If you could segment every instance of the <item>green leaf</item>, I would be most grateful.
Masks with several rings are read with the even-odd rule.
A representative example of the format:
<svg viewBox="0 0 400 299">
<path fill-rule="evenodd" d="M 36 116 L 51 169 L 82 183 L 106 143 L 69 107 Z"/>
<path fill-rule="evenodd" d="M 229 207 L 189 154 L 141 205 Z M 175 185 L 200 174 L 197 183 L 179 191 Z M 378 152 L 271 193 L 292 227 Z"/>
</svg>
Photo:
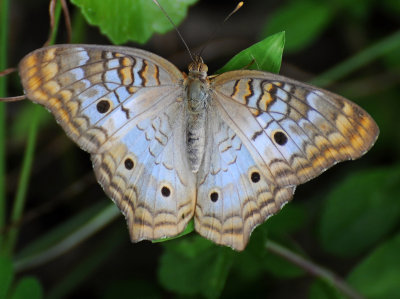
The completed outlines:
<svg viewBox="0 0 400 299">
<path fill-rule="evenodd" d="M 348 283 L 361 292 L 366 298 L 375 299 L 396 298 L 400 298 L 399 286 L 400 278 L 400 260 L 399 256 L 400 250 L 400 233 L 393 238 L 382 245 L 375 250 L 351 272 L 348 278 Z M 399 196 L 395 199 L 398 200 Z"/>
<path fill-rule="evenodd" d="M 34 299 L 38 299 L 43 298 L 43 291 L 41 285 L 37 279 L 33 277 L 23 277 L 18 283 L 11 297 L 11 299 L 27 299 L 25 298 Z"/>
<path fill-rule="evenodd" d="M 319 227 L 319 239 L 324 249 L 328 252 L 343 257 L 349 257 L 354 256 L 363 252 L 385 236 L 399 223 L 400 211 L 400 187 L 400 166 L 378 169 L 358 172 L 351 175 L 344 179 L 328 196 L 322 215 Z"/>
<path fill-rule="evenodd" d="M 236 55 L 223 67 L 216 72 L 221 73 L 232 70 L 236 70 L 245 68 L 248 69 L 255 69 L 278 73 L 280 69 L 284 45 L 285 45 L 285 32 L 280 32 L 270 36 L 259 42 L 242 51 Z"/>
<path fill-rule="evenodd" d="M 269 20 L 265 26 L 263 32 L 263 37 L 281 31 L 285 31 L 287 35 L 286 50 L 292 52 L 300 50 L 304 48 L 317 38 L 320 33 L 327 27 L 334 14 L 334 8 L 324 3 L 316 1 L 293 1 L 288 4 L 278 9 L 271 15 Z"/>
<path fill-rule="evenodd" d="M 13 266 L 11 261 L 9 258 L 1 256 L 0 259 L 0 299 L 5 298 L 8 293 L 10 286 L 14 276 Z"/>
<path fill-rule="evenodd" d="M 235 255 L 234 251 L 228 248 L 213 245 L 211 242 L 199 236 L 195 235 L 194 236 L 164 243 L 165 251 L 160 260 L 159 264 L 158 275 L 160 283 L 167 289 L 182 295 L 193 295 L 200 294 L 207 298 L 217 298 L 220 294 L 224 286 Z"/>
<path fill-rule="evenodd" d="M 105 0 L 101 1 L 95 0 L 70 0 L 76 5 L 80 7 L 83 14 L 90 24 L 99 26 L 102 33 L 108 36 L 114 44 L 119 44 L 124 43 L 130 40 L 141 43 L 145 43 L 155 32 L 160 33 L 164 33 L 172 29 L 173 27 L 161 10 L 153 1 L 149 0 L 144 1 L 142 0 Z M 196 2 L 196 0 L 159 0 L 159 2 L 177 26 L 183 19 L 186 15 L 188 6 Z"/>
</svg>

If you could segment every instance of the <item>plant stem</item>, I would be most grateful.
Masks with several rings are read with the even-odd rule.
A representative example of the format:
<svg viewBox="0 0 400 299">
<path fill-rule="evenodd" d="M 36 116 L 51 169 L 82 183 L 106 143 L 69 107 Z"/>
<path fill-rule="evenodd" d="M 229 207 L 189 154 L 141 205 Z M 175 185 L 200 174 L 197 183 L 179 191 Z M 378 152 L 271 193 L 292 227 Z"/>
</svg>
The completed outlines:
<svg viewBox="0 0 400 299">
<path fill-rule="evenodd" d="M 311 81 L 312 84 L 322 87 L 326 86 L 337 80 L 344 77 L 350 73 L 361 67 L 366 65 L 377 58 L 386 54 L 396 49 L 400 49 L 400 31 L 396 31 L 396 32 L 389 36 L 379 41 L 362 51 L 350 58 L 337 65 L 329 70 L 318 76 Z"/>
<path fill-rule="evenodd" d="M 26 195 L 28 188 L 31 170 L 33 162 L 37 131 L 38 131 L 39 117 L 39 111 L 40 107 L 36 104 L 33 110 L 32 108 L 32 114 L 31 125 L 28 134 L 28 139 L 26 148 L 23 160 L 21 174 L 20 179 L 18 185 L 17 192 L 14 200 L 12 212 L 10 222 L 16 222 L 21 218 L 25 201 Z M 12 227 L 7 235 L 5 247 L 6 253 L 10 256 L 14 248 L 18 234 L 18 227 Z"/>
<path fill-rule="evenodd" d="M 48 42 L 48 45 L 52 45 L 55 44 L 58 31 L 58 27 L 60 19 L 61 11 L 62 8 L 60 2 L 58 1 L 56 1 L 54 13 L 54 27 L 51 28 L 50 30 L 51 30 Z"/>
<path fill-rule="evenodd" d="M 5 166 L 6 162 L 5 154 L 6 148 L 5 144 L 6 140 L 6 103 L 0 103 L 0 228 L 4 227 L 6 221 L 5 217 L 6 205 L 6 192 L 5 188 L 6 184 Z M 0 71 L 6 69 L 7 65 L 7 61 L 8 35 L 8 22 L 9 4 L 9 0 L 0 0 Z M 6 97 L 6 77 L 0 77 L 0 97 Z M 3 236 L 0 235 L 0 249 L 3 243 Z"/>
<path fill-rule="evenodd" d="M 94 215 L 83 225 L 76 230 L 72 231 L 61 240 L 58 241 L 47 248 L 42 250 L 36 254 L 31 255 L 14 261 L 14 265 L 15 271 L 19 272 L 34 267 L 44 264 L 64 254 L 90 237 L 121 215 L 117 207 L 112 202 L 109 205 Z"/>
<path fill-rule="evenodd" d="M 329 270 L 322 267 L 303 257 L 272 241 L 268 240 L 266 244 L 266 248 L 271 252 L 285 259 L 303 269 L 307 272 L 316 277 L 327 281 L 333 285 L 345 295 L 353 299 L 364 299 L 364 297 L 357 292 L 346 283 L 345 281 Z"/>
<path fill-rule="evenodd" d="M 23 209 L 24 208 L 26 195 L 28 188 L 31 170 L 33 162 L 36 139 L 39 123 L 39 106 L 35 105 L 33 109 L 30 129 L 29 129 L 27 145 L 24 156 L 20 178 L 16 195 L 13 204 L 12 212 L 10 221 L 13 223 L 19 221 L 22 215 Z M 3 252 L 8 255 L 12 255 L 17 239 L 19 231 L 17 227 L 12 227 L 6 237 Z M 61 6 L 57 0 L 56 2 L 55 17 L 55 21 L 49 42 L 53 44 L 56 36 L 61 10 Z"/>
</svg>

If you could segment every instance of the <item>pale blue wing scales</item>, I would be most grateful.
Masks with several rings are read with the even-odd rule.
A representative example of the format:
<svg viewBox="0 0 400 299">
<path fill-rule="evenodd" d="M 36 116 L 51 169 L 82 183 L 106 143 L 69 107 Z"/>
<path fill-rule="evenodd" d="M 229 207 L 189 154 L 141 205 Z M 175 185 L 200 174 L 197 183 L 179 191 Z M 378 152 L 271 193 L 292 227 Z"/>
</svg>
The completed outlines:
<svg viewBox="0 0 400 299">
<path fill-rule="evenodd" d="M 265 221 L 268 217 L 279 211 L 283 205 L 291 199 L 295 188 L 279 188 L 273 184 L 258 166 L 252 156 L 239 137 L 219 115 L 219 108 L 213 106 L 208 115 L 209 125 L 207 132 L 207 145 L 203 164 L 198 174 L 198 189 L 195 216 L 195 229 L 203 236 L 219 244 L 229 246 L 237 250 L 244 249 L 254 228 Z"/>
<path fill-rule="evenodd" d="M 127 220 L 130 233 L 132 240 L 136 242 L 145 239 L 155 239 L 175 236 L 183 230 L 193 215 L 195 202 L 195 178 L 188 165 L 183 144 L 185 131 L 184 123 L 185 119 L 185 114 L 182 103 L 173 103 L 168 107 L 164 107 L 164 111 L 158 115 L 144 120 L 136 124 L 126 135 L 122 137 L 119 143 L 114 143 L 108 150 L 101 153 L 92 155 L 96 176 L 106 192 L 115 202 L 123 212 Z"/>
<path fill-rule="evenodd" d="M 91 45 L 57 45 L 36 50 L 25 57 L 19 65 L 21 80 L 28 98 L 44 106 L 51 111 L 69 136 L 83 149 L 89 152 L 98 152 L 107 139 L 109 134 L 113 135 L 112 129 L 118 130 L 124 122 L 134 123 L 149 115 L 156 114 L 165 106 L 181 97 L 183 90 L 182 83 L 183 77 L 180 71 L 172 64 L 166 60 L 154 54 L 142 50 L 124 47 L 101 46 Z M 177 97 L 164 97 L 172 91 L 177 91 Z"/>
<path fill-rule="evenodd" d="M 315 177 L 328 168 L 340 161 L 358 158 L 371 148 L 380 132 L 373 119 L 363 110 L 358 106 L 345 98 L 322 89 L 281 76 L 269 73 L 257 71 L 234 71 L 217 76 L 212 82 L 214 98 L 220 105 L 223 111 L 222 115 L 234 131 L 238 133 L 256 161 L 258 165 L 263 165 L 267 168 L 271 179 L 281 186 L 297 185 L 305 182 Z"/>
<path fill-rule="evenodd" d="M 126 216 L 132 240 L 153 239 L 173 236 L 182 231 L 194 213 L 195 197 L 195 181 L 185 159 L 185 113 L 182 102 L 184 93 L 182 73 L 168 61 L 154 54 L 139 49 L 88 45 L 58 45 L 37 50 L 27 55 L 21 62 L 19 68 L 23 85 L 27 95 L 33 101 L 43 105 L 51 111 L 69 136 L 83 149 L 91 153 L 96 175 L 104 190 L 116 203 Z"/>
</svg>

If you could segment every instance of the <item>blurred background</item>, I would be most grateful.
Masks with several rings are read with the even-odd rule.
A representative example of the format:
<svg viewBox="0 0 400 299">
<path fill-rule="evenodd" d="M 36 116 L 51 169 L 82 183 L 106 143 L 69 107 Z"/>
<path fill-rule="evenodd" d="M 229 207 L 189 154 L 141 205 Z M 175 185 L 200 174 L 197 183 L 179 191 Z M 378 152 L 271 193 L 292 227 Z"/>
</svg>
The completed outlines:
<svg viewBox="0 0 400 299">
<path fill-rule="evenodd" d="M 288 249 L 293 256 L 299 256 L 310 262 L 312 269 L 326 268 L 342 278 L 345 283 L 367 298 L 400 298 L 398 287 L 400 279 L 400 166 L 399 162 L 400 136 L 399 124 L 400 98 L 400 2 L 393 0 L 348 1 L 344 0 L 249 1 L 221 27 L 222 21 L 238 2 L 206 0 L 191 4 L 186 14 L 181 0 L 164 6 L 180 12 L 183 22 L 177 26 L 193 52 L 203 49 L 203 58 L 212 73 L 223 66 L 235 54 L 274 33 L 285 31 L 285 46 L 280 74 L 305 82 L 312 82 L 352 100 L 368 111 L 378 124 L 382 133 L 373 149 L 359 160 L 339 164 L 317 178 L 297 188 L 294 198 L 281 212 L 256 229 L 246 250 L 240 253 L 214 245 L 193 233 L 174 240 L 155 244 L 146 241 L 135 244 L 130 242 L 124 218 L 105 195 L 95 179 L 89 155 L 81 150 L 69 139 L 47 111 L 27 101 L 2 105 L 6 110 L 3 126 L 5 149 L 6 175 L 2 183 L 6 189 L 1 196 L 7 199 L 1 213 L 6 215 L 0 240 L 14 232 L 17 242 L 8 255 L 15 274 L 9 285 L 12 293 L 27 279 L 39 297 L 62 298 L 96 297 L 101 298 L 163 298 L 188 297 L 225 298 L 249 296 L 264 298 L 345 298 L 332 281 L 310 275 L 306 270 L 278 256 L 268 242 Z M 48 0 L 12 0 L 8 10 L 7 67 L 17 66 L 24 55 L 42 46 L 49 34 Z M 98 27 L 89 25 L 78 7 L 68 1 L 72 23 L 73 43 L 110 44 L 115 42 L 148 50 L 166 58 L 185 71 L 190 59 L 176 32 L 157 33 L 141 43 L 129 41 L 127 36 L 108 37 L 102 34 Z M 146 5 L 155 6 L 151 1 L 126 1 L 119 12 L 149 15 L 150 20 L 158 19 Z M 22 91 L 18 75 L 8 76 L 7 96 L 21 95 Z M 61 16 L 56 43 L 67 43 L 66 29 Z M 22 216 L 13 219 L 16 198 L 25 198 Z M 124 30 L 133 33 L 137 15 L 122 18 L 129 21 Z M 32 162 L 31 171 L 24 172 L 22 165 L 29 165 L 29 158 Z M 113 13 L 111 9 L 106 24 L 113 25 Z M 37 124 L 37 135 L 31 127 Z M 104 1 L 108 6 L 114 1 Z"/>
</svg>

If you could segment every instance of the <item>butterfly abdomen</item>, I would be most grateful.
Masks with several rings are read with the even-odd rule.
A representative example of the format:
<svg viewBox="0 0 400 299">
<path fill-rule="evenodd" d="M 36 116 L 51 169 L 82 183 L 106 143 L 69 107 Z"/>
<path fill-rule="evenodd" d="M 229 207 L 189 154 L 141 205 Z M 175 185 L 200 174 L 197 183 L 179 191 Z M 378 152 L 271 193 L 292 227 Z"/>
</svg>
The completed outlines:
<svg viewBox="0 0 400 299">
<path fill-rule="evenodd" d="M 188 110 L 187 119 L 186 143 L 188 158 L 192 172 L 197 173 L 202 162 L 204 154 L 205 144 L 206 114 L 210 97 L 208 89 L 208 83 L 200 78 L 195 78 L 188 81 L 187 88 L 187 112 Z"/>
</svg>

